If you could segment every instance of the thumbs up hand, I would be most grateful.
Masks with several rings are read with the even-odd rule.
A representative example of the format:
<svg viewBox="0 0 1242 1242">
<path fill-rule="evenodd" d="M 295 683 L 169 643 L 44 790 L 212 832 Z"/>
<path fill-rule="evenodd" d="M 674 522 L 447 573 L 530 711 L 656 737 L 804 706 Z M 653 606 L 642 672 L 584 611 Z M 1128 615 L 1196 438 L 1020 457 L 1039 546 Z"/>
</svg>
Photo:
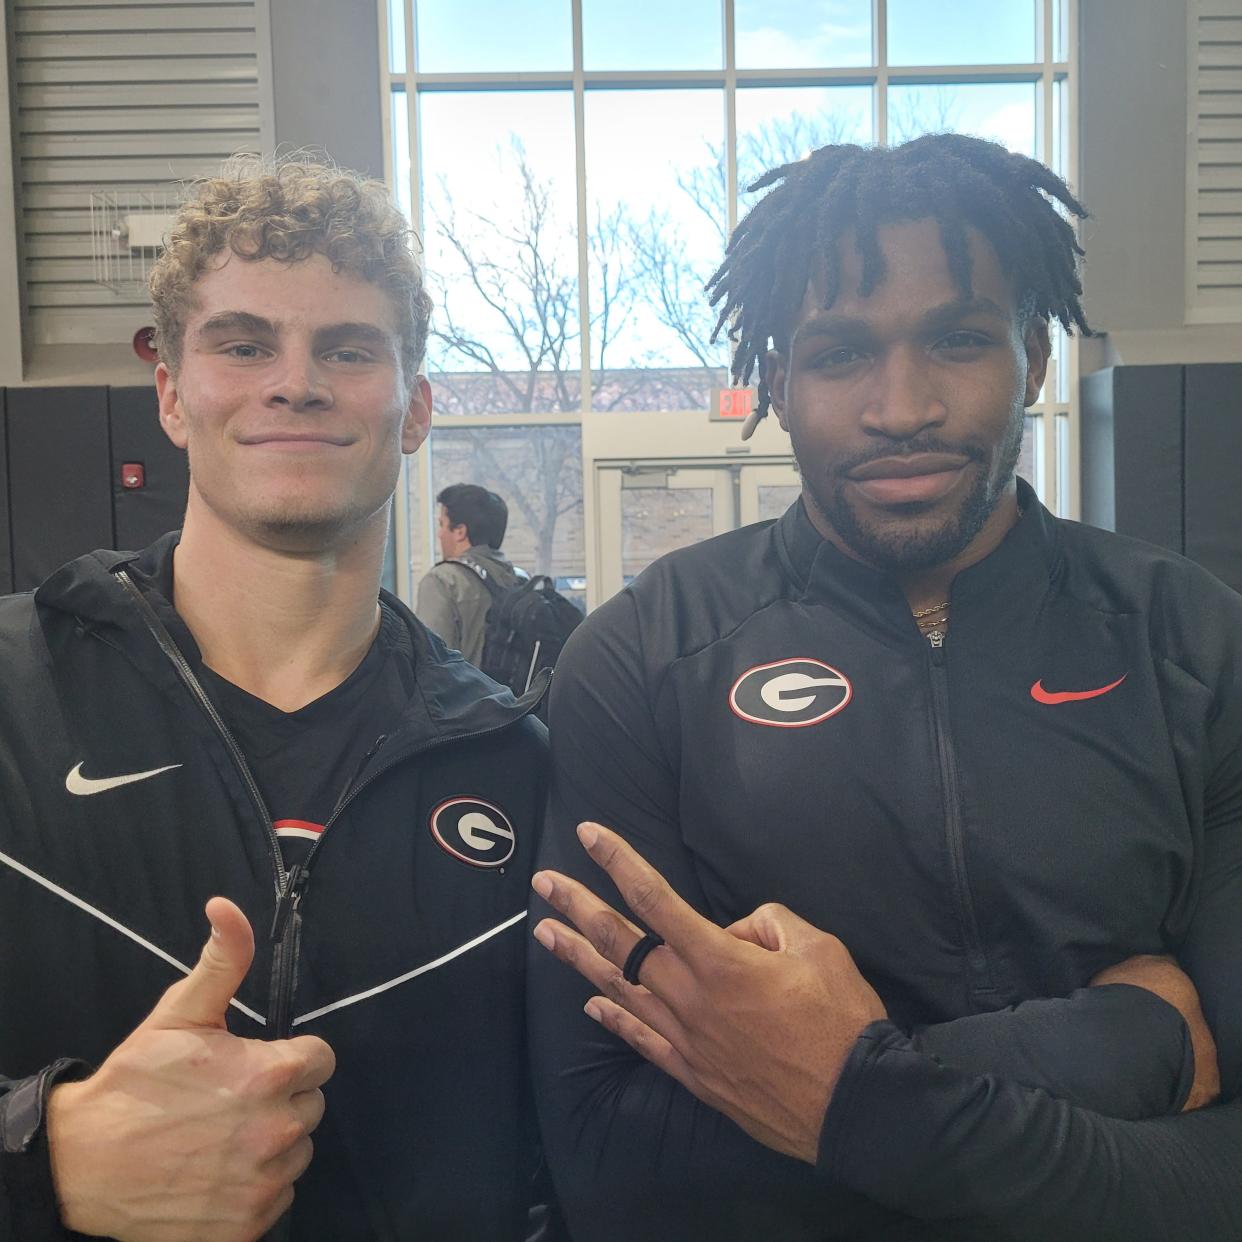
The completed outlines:
<svg viewBox="0 0 1242 1242">
<path fill-rule="evenodd" d="M 132 1242 L 194 1240 L 198 1242 L 252 1242 L 266 1232 L 293 1203 L 293 1184 L 311 1161 L 313 1132 L 325 1111 L 321 1086 L 334 1071 L 334 1055 L 325 1041 L 309 1036 L 271 1042 L 240 1038 L 226 1031 L 225 1010 L 253 960 L 254 936 L 243 912 L 231 902 L 217 896 L 205 907 L 213 930 L 193 971 L 169 988 L 149 1015 L 87 1081 L 56 1086 L 49 1096 L 47 1123 L 53 1173 L 63 1223 L 74 1231 Z"/>
</svg>

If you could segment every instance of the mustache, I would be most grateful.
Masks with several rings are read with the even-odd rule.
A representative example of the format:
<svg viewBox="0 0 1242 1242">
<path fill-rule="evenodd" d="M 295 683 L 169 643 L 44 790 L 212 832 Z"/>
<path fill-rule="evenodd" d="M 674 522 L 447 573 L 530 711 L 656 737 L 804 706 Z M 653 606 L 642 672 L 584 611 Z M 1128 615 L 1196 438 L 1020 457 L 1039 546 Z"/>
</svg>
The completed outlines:
<svg viewBox="0 0 1242 1242">
<path fill-rule="evenodd" d="M 850 456 L 837 459 L 833 464 L 833 475 L 844 475 L 875 460 L 911 456 L 919 454 L 942 454 L 964 457 L 971 462 L 986 463 L 986 451 L 980 446 L 973 443 L 951 441 L 934 436 L 924 435 L 908 439 L 879 438 L 870 444 L 866 450 Z"/>
</svg>

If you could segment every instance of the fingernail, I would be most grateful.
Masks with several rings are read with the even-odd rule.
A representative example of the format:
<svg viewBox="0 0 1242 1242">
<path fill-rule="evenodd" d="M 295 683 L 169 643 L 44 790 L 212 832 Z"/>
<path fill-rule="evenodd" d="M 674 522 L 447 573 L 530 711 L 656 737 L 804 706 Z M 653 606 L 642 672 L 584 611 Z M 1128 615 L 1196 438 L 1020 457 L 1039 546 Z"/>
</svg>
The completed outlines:
<svg viewBox="0 0 1242 1242">
<path fill-rule="evenodd" d="M 598 1023 L 602 1021 L 603 1017 L 602 1010 L 593 999 L 585 1004 L 584 1011 L 587 1016 Z"/>
<path fill-rule="evenodd" d="M 555 946 L 555 935 L 551 928 L 546 925 L 541 923 L 533 930 L 533 936 L 545 949 L 554 950 Z"/>
<path fill-rule="evenodd" d="M 537 894 L 546 900 L 550 898 L 553 890 L 553 886 L 552 882 L 545 873 L 541 872 L 535 875 L 532 879 L 532 887 Z"/>
<path fill-rule="evenodd" d="M 221 939 L 219 929 L 212 923 L 210 935 L 212 940 L 217 941 Z"/>
<path fill-rule="evenodd" d="M 577 831 L 580 841 L 586 849 L 590 849 L 594 846 L 598 838 L 598 829 L 594 824 L 584 823 L 579 825 Z"/>
</svg>

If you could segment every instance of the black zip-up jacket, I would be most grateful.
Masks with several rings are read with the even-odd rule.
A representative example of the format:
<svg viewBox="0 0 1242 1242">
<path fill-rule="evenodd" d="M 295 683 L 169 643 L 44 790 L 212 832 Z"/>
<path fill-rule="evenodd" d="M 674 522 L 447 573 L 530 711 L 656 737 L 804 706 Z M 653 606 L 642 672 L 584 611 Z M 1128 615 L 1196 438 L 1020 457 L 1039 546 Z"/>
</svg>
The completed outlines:
<svg viewBox="0 0 1242 1242">
<path fill-rule="evenodd" d="M 919 633 L 895 581 L 844 556 L 816 534 L 799 502 L 780 521 L 751 527 L 664 558 L 586 621 L 562 655 L 552 702 L 553 790 L 540 860 L 619 900 L 573 838 L 576 822 L 593 818 L 620 830 L 698 909 L 723 926 L 774 900 L 841 938 L 888 1008 L 855 1045 L 825 1116 L 817 1169 L 763 1149 L 580 1013 L 590 986 L 541 950 L 531 956 L 531 1043 L 548 1159 L 575 1242 L 946 1238 L 1228 1242 L 1242 1237 L 1242 598 L 1188 561 L 1143 544 L 1053 518 L 1022 484 L 1023 516 L 998 550 L 954 580 L 946 645 L 935 651 Z M 1195 983 L 1218 1044 L 1223 1102 L 1178 1116 L 1194 1069 L 1181 1016 L 1149 993 L 1129 986 L 1085 987 L 1101 969 L 1136 954 L 1175 953 Z"/>
<path fill-rule="evenodd" d="M 395 727 L 372 749 L 300 880 L 285 873 L 262 802 L 217 720 L 148 624 L 149 604 L 126 585 L 132 554 L 95 552 L 59 570 L 33 594 L 0 599 L 0 1067 L 11 1083 L 64 1056 L 99 1064 L 197 958 L 207 931 L 203 903 L 217 893 L 236 901 L 256 929 L 256 960 L 228 1014 L 231 1031 L 250 1038 L 312 1033 L 328 1041 L 338 1058 L 311 1166 L 297 1184 L 291 1236 L 297 1240 L 522 1239 L 537 1142 L 524 1062 L 523 947 L 527 885 L 546 786 L 546 734 L 521 703 L 446 649 L 391 595 L 415 663 L 416 688 Z M 0 1238 L 12 1242 L 62 1236 L 53 1207 L 27 1201 L 36 1192 L 28 1153 L 0 1155 Z M 107 789 L 90 783 L 157 769 L 166 771 Z M 286 894 L 281 941 L 270 939 L 280 893 Z"/>
</svg>

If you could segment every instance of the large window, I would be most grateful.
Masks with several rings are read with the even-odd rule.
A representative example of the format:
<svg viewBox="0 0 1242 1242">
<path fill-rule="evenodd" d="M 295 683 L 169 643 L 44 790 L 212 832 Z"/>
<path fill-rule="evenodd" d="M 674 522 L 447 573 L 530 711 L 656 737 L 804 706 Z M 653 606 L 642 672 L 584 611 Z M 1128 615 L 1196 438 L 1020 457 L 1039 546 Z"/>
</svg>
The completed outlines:
<svg viewBox="0 0 1242 1242">
<path fill-rule="evenodd" d="M 437 399 L 432 446 L 409 471 L 408 528 L 401 531 L 403 586 L 433 561 L 434 494 L 451 482 L 478 481 L 503 492 L 510 506 L 514 558 L 577 589 L 591 576 L 609 522 L 624 540 L 624 515 L 593 512 L 596 463 L 650 456 L 655 416 L 676 429 L 677 453 L 691 459 L 726 453 L 720 425 L 707 421 L 714 391 L 725 383 L 726 347 L 709 341 L 714 317 L 701 294 L 732 228 L 754 199 L 746 187 L 764 170 L 831 141 L 896 143 L 925 132 L 953 130 L 986 136 L 1048 163 L 1073 182 L 1071 0 L 957 0 L 948 6 L 901 0 L 574 0 L 380 0 L 387 59 L 385 123 L 392 183 L 423 243 L 436 308 L 427 365 Z M 1072 353 L 1058 333 L 1054 371 L 1028 422 L 1020 468 L 1055 510 L 1073 515 L 1077 508 Z"/>
</svg>

